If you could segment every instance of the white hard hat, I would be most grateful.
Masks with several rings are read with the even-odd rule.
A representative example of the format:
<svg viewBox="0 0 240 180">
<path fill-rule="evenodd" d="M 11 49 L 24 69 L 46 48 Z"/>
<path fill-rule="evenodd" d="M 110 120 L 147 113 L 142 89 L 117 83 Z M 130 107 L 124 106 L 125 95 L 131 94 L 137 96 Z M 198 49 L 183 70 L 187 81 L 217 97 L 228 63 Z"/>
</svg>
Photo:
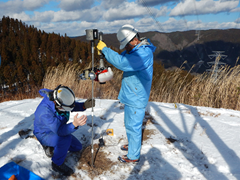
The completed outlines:
<svg viewBox="0 0 240 180">
<path fill-rule="evenodd" d="M 135 37 L 138 32 L 137 29 L 136 29 L 131 25 L 125 24 L 127 25 L 122 26 L 119 30 L 117 34 L 117 38 L 120 43 L 120 49 L 122 49 Z"/>
<path fill-rule="evenodd" d="M 75 95 L 71 89 L 65 86 L 62 86 L 60 85 L 54 90 L 53 95 L 54 99 L 58 106 L 62 108 L 66 111 L 70 111 L 73 110 L 73 109 L 75 105 Z"/>
</svg>

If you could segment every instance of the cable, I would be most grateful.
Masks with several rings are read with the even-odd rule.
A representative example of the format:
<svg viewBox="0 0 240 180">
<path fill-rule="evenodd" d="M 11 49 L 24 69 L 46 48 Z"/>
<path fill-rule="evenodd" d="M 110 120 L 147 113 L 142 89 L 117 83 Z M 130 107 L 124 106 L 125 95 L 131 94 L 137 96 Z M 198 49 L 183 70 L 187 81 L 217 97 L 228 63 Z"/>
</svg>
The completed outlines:
<svg viewBox="0 0 240 180">
<path fill-rule="evenodd" d="M 143 5 L 148 11 L 150 15 L 155 21 L 155 22 L 164 33 L 165 31 L 160 25 L 158 21 L 155 17 L 150 8 L 149 8 L 144 0 L 141 0 Z M 177 51 L 176 51 L 179 55 L 179 56 L 183 61 L 184 62 L 185 61 L 183 57 L 182 59 L 182 55 Z M 177 50 L 178 50 L 178 49 L 175 44 L 173 44 Z M 169 35 L 167 34 L 165 35 L 168 36 L 169 39 Z"/>
<path fill-rule="evenodd" d="M 198 40 L 199 40 L 201 29 L 200 23 L 198 15 L 198 12 L 196 6 L 196 1 L 194 0 L 194 4 L 195 12 L 197 17 L 197 21 L 199 25 L 199 30 L 200 28 L 198 35 Z M 203 47 L 206 54 L 207 55 L 208 54 L 205 46 L 205 43 L 203 43 Z M 200 60 L 201 62 L 202 60 L 199 56 L 198 54 L 198 56 Z M 206 61 L 203 61 L 203 64 L 205 67 L 204 62 Z M 200 67 L 196 70 L 197 73 L 197 71 Z"/>
<path fill-rule="evenodd" d="M 240 20 L 239 19 L 240 19 L 240 12 L 239 12 L 237 20 L 236 20 L 236 24 L 235 27 L 233 29 L 236 29 L 237 28 L 237 26 Z M 227 51 L 229 51 L 229 49 L 230 49 L 230 52 L 229 52 L 229 58 L 231 56 L 233 47 L 231 48 L 231 46 L 230 45 Z M 231 49 L 230 48 L 231 48 Z"/>
<path fill-rule="evenodd" d="M 148 11 L 150 15 L 155 21 L 156 23 L 162 31 L 163 33 L 165 31 L 161 26 L 152 12 L 150 8 L 149 8 L 144 0 L 141 0 L 144 6 Z"/>
</svg>

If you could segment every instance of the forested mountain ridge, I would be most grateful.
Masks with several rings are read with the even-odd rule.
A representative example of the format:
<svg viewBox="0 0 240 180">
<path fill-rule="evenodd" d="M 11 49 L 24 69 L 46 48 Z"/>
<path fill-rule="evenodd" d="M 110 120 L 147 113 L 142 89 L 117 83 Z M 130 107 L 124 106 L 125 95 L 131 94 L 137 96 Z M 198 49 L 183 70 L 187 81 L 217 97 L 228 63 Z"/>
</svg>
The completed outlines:
<svg viewBox="0 0 240 180">
<path fill-rule="evenodd" d="M 206 63 L 215 60 L 209 58 L 209 55 L 215 53 L 212 51 L 225 51 L 222 53 L 228 56 L 222 61 L 229 65 L 234 66 L 238 57 L 240 54 L 240 36 L 239 38 L 240 30 L 238 29 L 228 29 L 226 30 L 209 30 L 193 31 L 195 30 L 180 32 L 163 33 L 161 32 L 149 32 L 141 33 L 140 31 L 140 36 L 149 38 L 153 44 L 157 47 L 156 51 L 154 54 L 154 59 L 163 63 L 166 68 L 174 66 L 180 67 L 186 60 L 187 62 L 184 66 L 188 71 L 192 66 L 194 64 L 199 64 L 200 60 L 202 62 L 201 67 L 197 66 L 191 71 L 202 72 L 211 67 Z M 107 45 L 112 47 L 119 48 L 119 43 L 116 37 L 116 33 L 114 34 L 104 34 L 103 39 Z M 74 37 L 74 39 L 78 39 L 82 41 L 86 41 L 84 36 L 80 36 L 78 37 Z"/>
<path fill-rule="evenodd" d="M 43 78 L 49 66 L 56 66 L 61 63 L 65 64 L 69 62 L 75 63 L 82 62 L 78 64 L 83 67 L 86 62 L 92 60 L 89 56 L 90 49 L 88 43 L 73 39 L 66 36 L 60 36 L 59 34 L 49 33 L 39 30 L 33 26 L 29 26 L 22 22 L 8 17 L 3 17 L 0 23 L 0 54 L 1 58 L 0 73 L 0 91 L 5 87 L 12 91 L 25 91 L 26 87 L 29 91 L 34 86 L 41 87 Z"/>
<path fill-rule="evenodd" d="M 65 64 L 69 62 L 72 63 L 79 63 L 79 67 L 83 67 L 91 61 L 91 51 L 89 42 L 87 42 L 85 36 L 74 37 L 62 36 L 59 34 L 49 33 L 39 30 L 33 26 L 29 26 L 22 22 L 8 17 L 3 17 L 0 23 L 0 54 L 1 58 L 0 73 L 0 90 L 5 87 L 8 87 L 12 91 L 29 89 L 33 86 L 41 86 L 43 78 L 46 72 L 48 67 L 59 65 L 61 63 Z M 195 66 L 192 70 L 192 72 L 203 72 L 209 67 L 207 62 L 215 60 L 209 58 L 209 54 L 213 54 L 213 51 L 223 51 L 227 57 L 222 61 L 232 66 L 237 65 L 236 61 L 239 56 L 240 50 L 240 38 L 237 37 L 240 33 L 240 29 L 231 29 L 227 30 L 203 30 L 198 33 L 195 31 L 190 31 L 166 33 L 156 32 L 150 32 L 140 33 L 140 36 L 149 38 L 153 44 L 157 47 L 154 57 L 155 61 L 161 61 L 166 69 L 173 66 L 180 67 L 183 63 L 187 61 L 185 65 L 186 70 L 189 70 L 193 64 L 197 64 L 200 66 Z M 103 39 L 109 47 L 119 50 L 119 43 L 116 37 L 116 34 L 103 34 Z"/>
</svg>

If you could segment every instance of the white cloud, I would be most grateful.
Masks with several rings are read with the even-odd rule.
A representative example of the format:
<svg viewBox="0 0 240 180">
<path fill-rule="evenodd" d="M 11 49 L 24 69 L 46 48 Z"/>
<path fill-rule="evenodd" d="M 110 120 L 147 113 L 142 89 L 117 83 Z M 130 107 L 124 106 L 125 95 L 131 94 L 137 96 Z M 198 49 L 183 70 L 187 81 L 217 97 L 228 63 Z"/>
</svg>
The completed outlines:
<svg viewBox="0 0 240 180">
<path fill-rule="evenodd" d="M 139 32 L 154 31 L 158 31 L 160 30 L 158 26 L 156 25 L 156 21 L 154 19 L 150 18 L 143 18 L 141 19 L 135 23 L 135 27 L 137 28 Z"/>
<path fill-rule="evenodd" d="M 54 17 L 52 21 L 55 22 L 75 21 L 84 21 L 95 22 L 101 19 L 103 13 L 101 9 L 98 8 L 100 7 L 93 7 L 93 8 L 80 11 L 67 11 L 69 12 L 62 10 L 54 13 Z"/>
<path fill-rule="evenodd" d="M 43 12 L 39 13 L 41 12 L 34 12 L 34 16 L 31 18 L 31 22 L 32 21 L 38 22 L 36 21 L 43 22 L 51 22 L 54 18 L 54 16 L 55 12 L 53 11 L 47 11 Z"/>
<path fill-rule="evenodd" d="M 100 7 L 96 6 L 97 7 L 94 7 L 88 10 L 81 11 L 81 19 L 79 20 L 83 21 L 96 22 L 100 20 L 101 18 L 102 20 L 102 16 L 104 12 L 101 8 L 100 10 Z"/>
<path fill-rule="evenodd" d="M 61 22 L 51 23 L 42 23 L 42 24 L 37 26 L 38 28 L 42 30 L 44 29 L 44 31 L 49 33 L 53 32 L 57 34 L 59 33 L 63 36 L 66 32 L 68 36 L 78 36 L 85 35 L 85 30 L 88 29 L 97 29 L 105 34 L 114 33 L 116 33 L 121 26 L 125 24 L 135 24 L 134 20 L 119 20 L 117 21 L 110 22 L 102 21 L 97 23 L 93 22 L 81 21 L 83 22 L 67 22 L 65 23 Z"/>
<path fill-rule="evenodd" d="M 109 9 L 113 7 L 114 8 L 118 7 L 119 5 L 127 1 L 125 0 L 103 0 L 101 5 L 105 8 L 103 9 Z"/>
<path fill-rule="evenodd" d="M 112 8 L 105 12 L 103 16 L 103 19 L 107 21 L 119 20 L 141 17 L 149 16 L 151 15 L 155 17 L 162 16 L 160 15 L 165 15 L 167 11 L 168 10 L 164 7 L 159 10 L 155 8 L 153 8 L 149 9 L 140 5 L 138 5 L 133 2 L 124 2 L 126 3 L 122 3 L 119 7 L 115 8 Z"/>
<path fill-rule="evenodd" d="M 23 0 L 22 2 L 21 0 L 23 8 L 28 10 L 32 10 L 30 11 L 37 9 L 41 7 L 45 4 L 46 4 L 51 0 Z M 18 1 L 20 0 L 15 0 Z"/>
<path fill-rule="evenodd" d="M 0 8 L 1 14 L 12 13 L 20 13 L 26 10 L 31 11 L 37 9 L 41 7 L 45 4 L 48 3 L 49 0 L 22 0 L 24 1 L 18 0 L 9 0 L 11 1 L 4 2 L 0 2 Z"/>
<path fill-rule="evenodd" d="M 238 0 L 220 0 L 220 2 L 225 2 L 236 1 L 240 1 Z"/>
<path fill-rule="evenodd" d="M 194 0 L 186 0 L 182 2 L 181 2 L 170 12 L 170 16 L 177 16 L 188 15 L 192 15 L 199 14 L 197 15 L 204 14 L 213 13 L 228 12 L 232 10 L 234 8 L 238 6 L 238 1 L 223 1 L 205 0 L 198 1 Z"/>
<path fill-rule="evenodd" d="M 93 6 L 94 0 L 61 0 L 60 4 L 59 5 L 60 8 L 66 11 L 69 11 L 82 10 L 91 8 L 92 4 Z"/>
<path fill-rule="evenodd" d="M 136 7 L 136 4 L 132 2 L 132 3 L 125 2 L 120 6 L 116 8 L 111 8 L 106 12 L 105 12 L 103 16 L 104 20 L 111 21 L 115 20 L 126 19 L 130 18 L 139 17 L 146 13 L 146 9 L 145 8 L 140 6 Z"/>
<path fill-rule="evenodd" d="M 80 0 L 76 1 L 72 0 L 54 0 L 59 2 L 62 9 L 56 12 L 52 11 L 46 11 L 40 12 L 36 10 L 51 1 L 49 0 L 11 0 L 7 2 L 0 2 L 0 16 L 8 16 L 17 19 L 34 26 L 46 32 L 50 32 L 61 33 L 62 36 L 66 33 L 70 36 L 77 36 L 85 34 L 85 29 L 97 28 L 105 33 L 116 33 L 121 26 L 125 24 L 131 24 L 137 28 L 140 32 L 153 31 L 169 32 L 176 31 L 183 31 L 195 29 L 208 29 L 239 28 L 239 21 L 232 22 L 218 23 L 218 19 L 214 22 L 208 23 L 193 21 L 189 21 L 188 17 L 178 20 L 172 16 L 190 15 L 194 15 L 198 14 L 201 20 L 201 14 L 224 12 L 235 12 L 240 11 L 238 4 L 239 1 L 233 0 L 199 0 L 182 0 L 171 11 L 170 7 L 162 6 L 159 8 L 153 7 L 147 8 L 142 4 L 140 0 L 133 2 L 127 2 L 130 0 L 95 0 L 98 4 L 97 6 L 93 6 L 94 0 Z M 160 4 L 166 3 L 168 0 L 143 0 L 150 6 L 157 3 Z M 169 12 L 172 17 L 167 20 L 163 21 L 162 19 L 166 19 Z M 30 16 L 25 10 L 31 11 L 32 8 L 34 10 Z M 173 0 L 167 2 L 177 2 Z M 158 18 L 158 17 L 166 16 L 163 18 Z M 157 21 L 161 19 L 161 22 Z M 173 3 L 171 5 L 172 8 Z"/>
<path fill-rule="evenodd" d="M 6 14 L 6 15 L 14 18 L 23 20 L 29 22 L 29 21 L 34 22 L 41 22 L 45 23 L 50 22 L 61 22 L 80 21 L 84 21 L 95 22 L 101 19 L 103 13 L 101 9 L 98 7 L 93 7 L 92 9 L 88 9 L 80 11 L 67 11 L 61 10 L 56 12 L 52 11 L 48 11 L 40 12 L 35 11 L 34 13 L 35 14 L 30 16 L 23 12 L 16 14 L 18 13 L 12 14 Z"/>
<path fill-rule="evenodd" d="M 2 14 L 11 13 L 19 13 L 23 11 L 23 3 L 21 1 L 17 0 L 18 1 L 9 1 L 5 3 L 4 2 L 0 2 L 0 11 L 1 9 L 0 13 Z"/>
<path fill-rule="evenodd" d="M 15 14 L 11 14 L 11 18 L 18 19 L 22 21 L 23 22 L 27 22 L 31 20 L 30 16 L 25 13 L 26 12 L 20 12 L 22 13 Z"/>
<path fill-rule="evenodd" d="M 22 0 L 24 1 L 18 0 L 9 0 L 11 1 L 4 2 L 0 2 L 0 16 L 10 16 L 18 19 L 23 18 L 22 21 L 26 19 L 30 19 L 31 18 L 27 15 L 26 15 L 25 11 L 32 11 L 39 8 L 43 6 L 51 0 Z"/>
<path fill-rule="evenodd" d="M 58 22 L 71 21 L 75 21 L 80 19 L 81 18 L 81 14 L 77 11 L 69 11 L 69 12 L 62 10 L 58 11 L 54 13 L 54 18 L 51 20 L 54 22 Z"/>
<path fill-rule="evenodd" d="M 165 3 L 179 1 L 177 0 L 137 0 L 137 3 L 142 5 L 145 6 L 154 6 L 160 4 L 164 4 Z"/>
<path fill-rule="evenodd" d="M 53 33 L 64 35 L 65 33 L 69 36 L 80 36 L 85 35 L 85 29 L 97 29 L 105 34 L 116 33 L 122 25 L 127 24 L 131 24 L 139 30 L 139 32 L 155 31 L 168 32 L 179 31 L 194 30 L 198 29 L 202 30 L 211 29 L 223 29 L 236 28 L 240 28 L 240 24 L 236 22 L 230 22 L 218 23 L 217 21 L 213 22 L 205 23 L 196 20 L 194 21 L 186 21 L 182 19 L 178 20 L 174 18 L 170 18 L 164 22 L 157 22 L 151 18 L 146 17 L 136 21 L 132 19 L 111 21 L 111 22 L 106 21 L 92 22 L 88 21 L 62 22 L 51 22 L 45 23 L 33 22 L 29 21 L 29 17 L 25 14 L 22 14 L 22 21 L 27 22 L 31 25 L 33 25 L 39 29 L 49 33 L 55 32 Z"/>
<path fill-rule="evenodd" d="M 170 11 L 167 6 L 162 6 L 158 12 L 156 13 L 156 17 L 165 16 L 166 16 L 166 14 Z"/>
<path fill-rule="evenodd" d="M 240 8 L 238 7 L 233 9 L 229 12 L 240 12 Z"/>
<path fill-rule="evenodd" d="M 192 30 L 200 30 L 217 29 L 225 29 L 236 28 L 240 28 L 240 24 L 239 24 L 236 22 L 225 22 L 221 23 L 217 22 L 218 21 L 203 23 L 205 22 L 195 20 L 193 21 L 186 21 L 182 19 L 181 20 L 177 20 L 174 18 L 169 18 L 168 20 L 162 23 L 159 24 L 163 27 L 164 27 L 165 32 L 183 31 Z"/>
</svg>

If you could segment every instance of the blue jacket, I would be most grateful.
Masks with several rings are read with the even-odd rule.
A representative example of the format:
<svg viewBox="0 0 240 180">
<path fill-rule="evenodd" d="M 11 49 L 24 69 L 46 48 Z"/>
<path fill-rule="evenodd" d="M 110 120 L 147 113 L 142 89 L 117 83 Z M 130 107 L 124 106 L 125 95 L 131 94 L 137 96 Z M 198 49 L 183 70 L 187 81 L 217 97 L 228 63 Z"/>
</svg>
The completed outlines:
<svg viewBox="0 0 240 180">
<path fill-rule="evenodd" d="M 53 90 L 47 89 L 42 89 L 39 91 L 40 95 L 44 97 L 40 104 L 38 106 L 35 112 L 34 129 L 34 134 L 40 142 L 41 144 L 42 142 L 43 137 L 44 137 L 53 132 L 59 136 L 64 136 L 68 135 L 72 133 L 76 130 L 73 124 L 71 123 L 66 124 L 68 123 L 70 113 L 68 112 L 67 112 L 60 114 L 55 110 L 55 106 L 54 102 L 49 100 L 49 93 Z M 84 106 L 83 108 L 84 103 L 81 103 L 75 102 L 75 106 L 73 110 L 71 111 L 85 111 Z"/>
<path fill-rule="evenodd" d="M 122 81 L 121 89 L 118 98 L 121 103 L 134 107 L 139 108 L 145 108 L 147 105 L 149 99 L 151 88 L 153 72 L 153 53 L 156 48 L 149 40 L 145 39 L 128 53 L 125 51 L 120 54 L 114 51 L 109 48 L 105 47 L 102 50 L 102 52 L 105 56 L 106 60 L 120 70 L 124 71 Z"/>
</svg>

